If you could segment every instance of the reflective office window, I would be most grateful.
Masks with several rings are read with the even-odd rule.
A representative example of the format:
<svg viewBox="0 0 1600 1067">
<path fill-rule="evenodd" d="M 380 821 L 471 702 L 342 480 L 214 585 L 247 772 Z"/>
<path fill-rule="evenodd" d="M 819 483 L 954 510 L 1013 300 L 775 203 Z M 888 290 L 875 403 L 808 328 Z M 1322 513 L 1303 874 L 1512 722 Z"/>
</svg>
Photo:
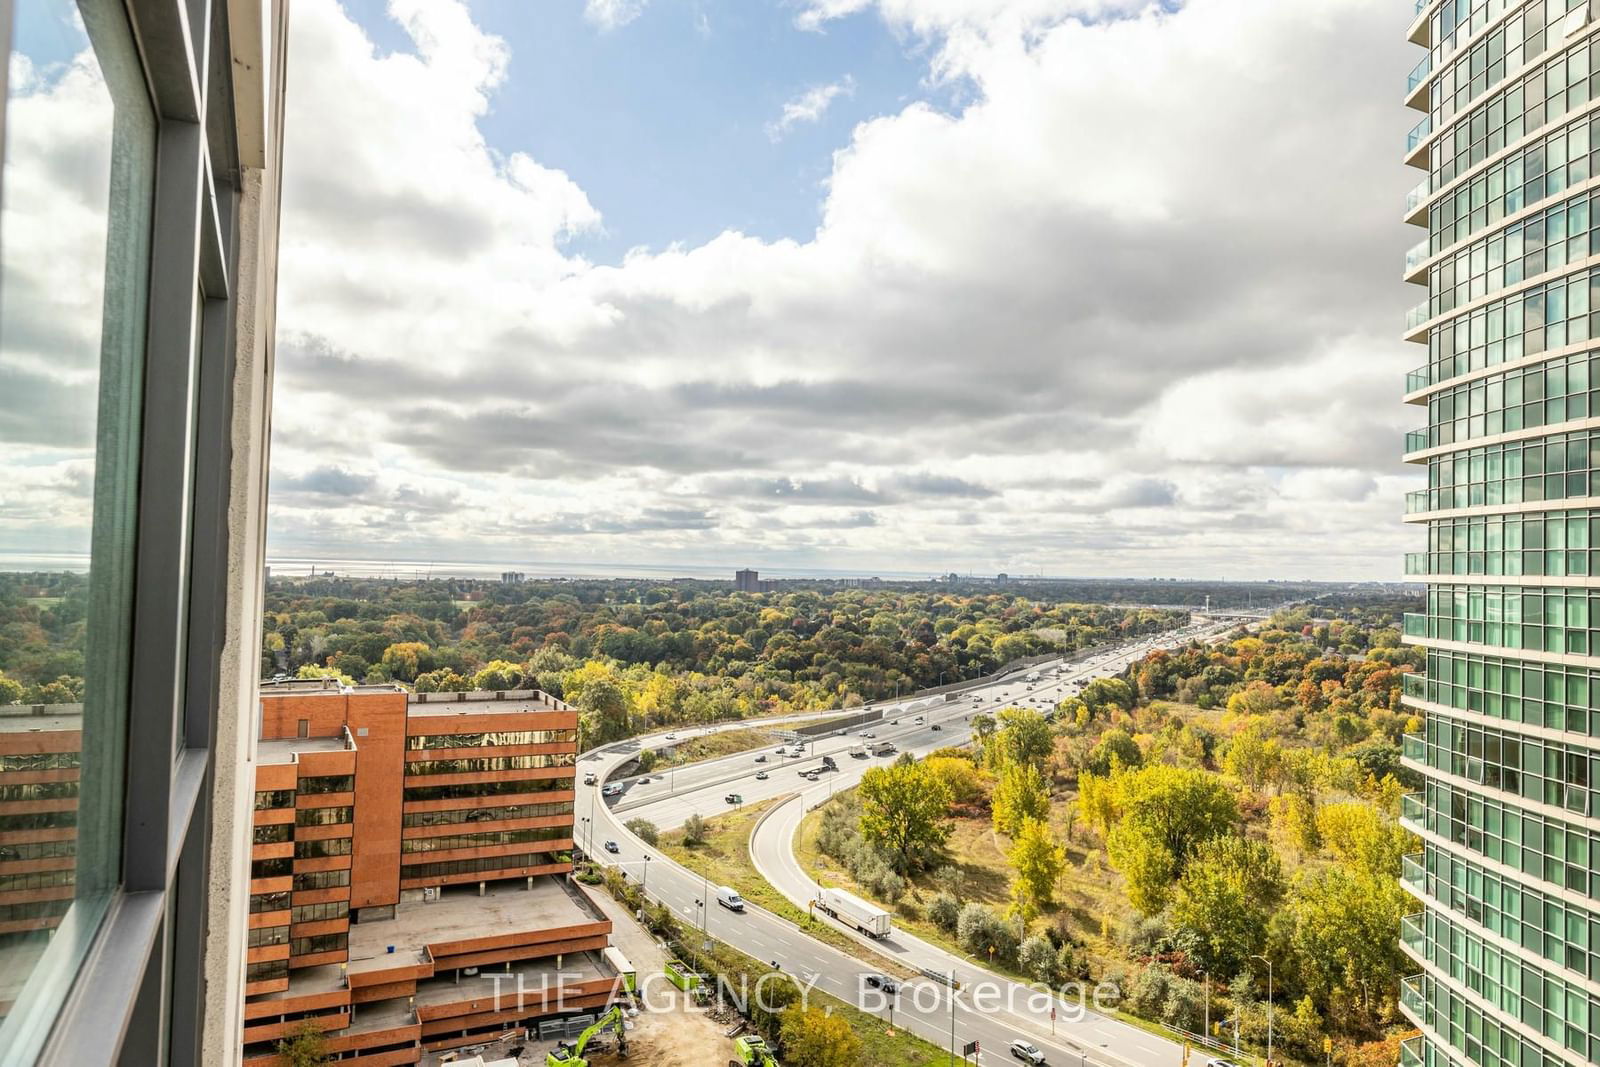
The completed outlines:
<svg viewBox="0 0 1600 1067">
<path fill-rule="evenodd" d="M 119 878 L 138 454 L 156 124 L 124 10 L 118 0 L 16 0 L 4 109 L 3 171 L 0 175 L 0 1017 L 0 1062 L 28 1062 L 42 1041 L 74 979 Z"/>
</svg>

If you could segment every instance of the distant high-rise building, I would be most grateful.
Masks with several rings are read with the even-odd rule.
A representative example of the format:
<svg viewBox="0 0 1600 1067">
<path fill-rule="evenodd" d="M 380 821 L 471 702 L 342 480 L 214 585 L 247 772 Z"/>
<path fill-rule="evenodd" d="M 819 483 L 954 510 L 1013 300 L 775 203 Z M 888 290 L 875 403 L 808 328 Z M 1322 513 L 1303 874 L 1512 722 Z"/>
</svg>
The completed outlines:
<svg viewBox="0 0 1600 1067">
<path fill-rule="evenodd" d="M 747 592 L 760 592 L 762 587 L 757 571 L 750 569 L 742 569 L 735 572 L 736 591 Z"/>
<path fill-rule="evenodd" d="M 526 574 L 523 572 L 507 571 L 502 573 L 500 579 L 502 584 L 517 584 L 526 581 Z"/>
<path fill-rule="evenodd" d="M 1405 161 L 1425 174 L 1405 205 L 1404 218 L 1427 232 L 1406 257 L 1404 279 L 1426 287 L 1426 299 L 1409 313 L 1405 337 L 1426 347 L 1425 361 L 1406 379 L 1405 400 L 1424 409 L 1426 425 L 1406 435 L 1406 459 L 1426 469 L 1428 486 L 1407 497 L 1407 521 L 1417 523 L 1427 549 L 1407 556 L 1406 573 L 1426 580 L 1426 611 L 1405 618 L 1405 642 L 1426 649 L 1426 672 L 1405 676 L 1404 703 L 1425 720 L 1422 732 L 1404 737 L 1403 762 L 1424 779 L 1423 789 L 1403 799 L 1402 822 L 1421 838 L 1421 850 L 1403 858 L 1402 881 L 1419 905 L 1401 924 L 1401 942 L 1419 972 L 1401 982 L 1400 1007 L 1422 1033 L 1401 1046 L 1402 1067 L 1551 1067 L 1600 1061 L 1600 596 L 1600 377 L 1600 270 L 1591 265 L 1600 243 L 1600 202 L 1591 204 L 1600 138 L 1590 103 L 1600 97 L 1600 31 L 1587 0 L 1504 2 L 1419 0 L 1407 37 L 1427 50 L 1409 77 L 1405 103 L 1423 113 L 1406 144 Z"/>
</svg>

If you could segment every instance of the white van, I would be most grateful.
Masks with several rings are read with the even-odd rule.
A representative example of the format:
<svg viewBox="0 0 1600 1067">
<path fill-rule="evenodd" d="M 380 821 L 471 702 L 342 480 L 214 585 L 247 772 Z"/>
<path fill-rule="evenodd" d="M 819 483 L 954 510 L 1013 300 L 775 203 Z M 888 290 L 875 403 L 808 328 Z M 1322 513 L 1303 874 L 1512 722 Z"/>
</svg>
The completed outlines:
<svg viewBox="0 0 1600 1067">
<path fill-rule="evenodd" d="M 731 887 L 717 887 L 716 898 L 719 904 L 732 911 L 741 912 L 745 911 L 745 903 L 738 893 Z"/>
</svg>

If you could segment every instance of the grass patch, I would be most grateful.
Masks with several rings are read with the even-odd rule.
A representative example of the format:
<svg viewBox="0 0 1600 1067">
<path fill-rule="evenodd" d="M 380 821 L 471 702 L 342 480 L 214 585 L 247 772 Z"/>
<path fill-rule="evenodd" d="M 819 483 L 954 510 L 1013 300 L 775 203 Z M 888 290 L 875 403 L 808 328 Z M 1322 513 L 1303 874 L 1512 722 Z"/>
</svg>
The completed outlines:
<svg viewBox="0 0 1600 1067">
<path fill-rule="evenodd" d="M 656 769 L 676 765 L 684 765 L 778 746 L 787 742 L 777 734 L 802 725 L 826 725 L 835 720 L 788 719 L 763 724 L 758 727 L 736 730 L 724 730 L 678 741 L 658 759 L 654 765 Z"/>
<path fill-rule="evenodd" d="M 714 886 L 730 886 L 749 902 L 793 923 L 808 935 L 857 958 L 865 958 L 863 945 L 824 921 L 816 919 L 781 893 L 756 870 L 750 855 L 749 844 L 755 825 L 764 813 L 787 798 L 782 796 L 706 819 L 708 834 L 705 841 L 696 846 L 685 845 L 683 829 L 662 832 L 658 848 L 669 858 L 705 878 Z M 914 972 L 884 958 L 879 962 L 885 971 L 907 978 Z"/>
</svg>

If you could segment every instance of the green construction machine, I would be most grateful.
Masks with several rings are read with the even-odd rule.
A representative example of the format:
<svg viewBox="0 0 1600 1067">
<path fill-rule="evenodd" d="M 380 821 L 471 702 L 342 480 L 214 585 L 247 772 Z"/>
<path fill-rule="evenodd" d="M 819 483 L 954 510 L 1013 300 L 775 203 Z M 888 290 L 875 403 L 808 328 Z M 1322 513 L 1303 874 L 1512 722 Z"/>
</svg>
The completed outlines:
<svg viewBox="0 0 1600 1067">
<path fill-rule="evenodd" d="M 730 1061 L 729 1067 L 778 1067 L 778 1062 L 771 1048 L 762 1037 L 752 1035 L 735 1038 L 734 1043 L 736 1059 Z"/>
<path fill-rule="evenodd" d="M 546 1057 L 546 1067 L 588 1067 L 589 1061 L 582 1055 L 593 1039 L 608 1029 L 614 1029 L 617 1037 L 617 1055 L 620 1060 L 628 1057 L 628 1044 L 625 1032 L 623 1012 L 620 1006 L 613 1005 L 593 1024 L 585 1029 L 574 1042 L 560 1042 Z"/>
</svg>

